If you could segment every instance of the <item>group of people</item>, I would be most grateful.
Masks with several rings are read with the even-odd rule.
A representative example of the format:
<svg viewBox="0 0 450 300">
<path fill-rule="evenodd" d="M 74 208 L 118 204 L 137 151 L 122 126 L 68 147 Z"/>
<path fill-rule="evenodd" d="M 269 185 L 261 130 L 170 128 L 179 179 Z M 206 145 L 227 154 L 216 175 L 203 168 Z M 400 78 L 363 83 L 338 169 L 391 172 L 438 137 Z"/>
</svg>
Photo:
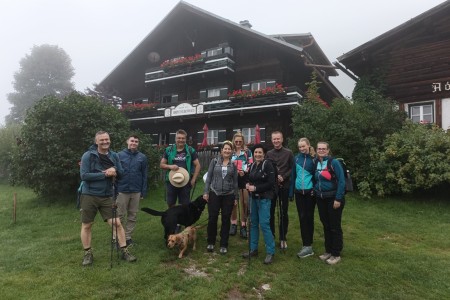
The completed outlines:
<svg viewBox="0 0 450 300">
<path fill-rule="evenodd" d="M 245 145 L 244 136 L 239 132 L 234 135 L 232 140 L 223 142 L 218 157 L 211 160 L 205 180 L 203 199 L 208 202 L 207 251 L 213 252 L 216 245 L 219 213 L 221 217 L 220 240 L 219 253 L 225 255 L 228 251 L 229 236 L 237 235 L 238 221 L 240 226 L 239 234 L 242 238 L 249 239 L 249 248 L 241 257 L 248 258 L 258 255 L 259 234 L 261 229 L 264 239 L 266 256 L 264 260 L 264 264 L 272 264 L 275 254 L 276 221 L 275 208 L 279 207 L 277 217 L 279 221 L 278 235 L 281 249 L 287 249 L 288 215 L 289 200 L 294 197 L 300 222 L 300 230 L 303 246 L 297 254 L 300 259 L 313 255 L 314 212 L 317 205 L 324 232 L 325 244 L 325 252 L 318 257 L 330 265 L 338 263 L 343 246 L 343 237 L 341 223 L 342 212 L 345 204 L 345 179 L 342 167 L 338 161 L 331 159 L 329 145 L 325 142 L 317 143 L 317 154 L 307 138 L 301 138 L 298 142 L 299 153 L 295 157 L 292 151 L 283 146 L 283 133 L 276 131 L 271 133 L 273 148 L 269 152 L 263 143 L 254 145 L 251 152 Z M 81 238 L 85 253 L 82 265 L 91 265 L 93 261 L 91 245 L 91 229 L 97 211 L 101 213 L 103 219 L 111 225 L 116 233 L 117 243 L 121 250 L 123 259 L 130 262 L 136 261 L 136 257 L 130 253 L 129 248 L 133 244 L 132 235 L 135 225 L 139 201 L 146 194 L 148 162 L 146 156 L 138 151 L 139 140 L 138 136 L 130 136 L 127 141 L 128 148 L 117 154 L 109 149 L 110 141 L 108 133 L 101 131 L 96 134 L 94 146 L 83 155 L 80 168 L 81 178 L 84 183 L 81 194 L 81 215 L 82 219 Z M 176 132 L 175 144 L 166 148 L 160 163 L 160 168 L 166 170 L 166 200 L 169 207 L 179 204 L 188 204 L 190 200 L 190 193 L 196 182 L 201 169 L 196 150 L 186 144 L 187 133 L 181 129 Z M 117 185 L 117 207 L 118 217 L 113 216 L 114 194 Z"/>
</svg>

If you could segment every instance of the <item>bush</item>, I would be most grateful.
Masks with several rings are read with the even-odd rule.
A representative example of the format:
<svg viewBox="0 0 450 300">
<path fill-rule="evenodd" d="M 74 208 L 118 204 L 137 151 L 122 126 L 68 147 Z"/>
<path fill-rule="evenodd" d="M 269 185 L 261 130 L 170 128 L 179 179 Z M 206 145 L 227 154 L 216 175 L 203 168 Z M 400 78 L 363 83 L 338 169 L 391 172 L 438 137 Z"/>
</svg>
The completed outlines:
<svg viewBox="0 0 450 300">
<path fill-rule="evenodd" d="M 329 109 L 317 100 L 317 93 L 308 90 L 308 97 L 303 104 L 293 110 L 293 137 L 290 141 L 290 147 L 297 153 L 297 140 L 302 137 L 309 138 L 311 145 L 315 147 L 318 141 L 327 141 L 330 145 L 333 156 L 344 158 L 349 169 L 352 173 L 352 177 L 356 183 L 364 180 L 371 159 L 370 154 L 374 149 L 380 149 L 386 136 L 400 130 L 406 116 L 403 111 L 399 111 L 395 102 L 385 97 L 376 89 L 363 79 L 355 88 L 354 99 L 335 99 Z M 317 84 L 311 84 L 310 88 L 317 88 Z"/>
<path fill-rule="evenodd" d="M 20 133 L 21 125 L 13 123 L 1 128 L 0 129 L 0 179 L 5 179 L 9 177 L 11 162 L 12 164 L 12 154 L 16 149 L 16 144 L 20 142 Z"/>
<path fill-rule="evenodd" d="M 113 106 L 103 104 L 96 99 L 75 92 L 62 99 L 51 96 L 43 98 L 27 113 L 20 137 L 21 141 L 13 155 L 12 183 L 19 183 L 31 188 L 41 196 L 55 198 L 68 193 L 74 193 L 79 182 L 79 161 L 82 155 L 93 142 L 94 134 L 101 129 L 111 133 L 111 149 L 119 149 L 119 145 L 124 141 L 130 132 L 129 121 Z"/>
<path fill-rule="evenodd" d="M 429 190 L 436 187 L 450 183 L 450 170 L 448 167 L 450 164 L 450 135 L 446 134 L 444 130 L 435 125 L 412 124 L 409 120 L 400 131 L 390 135 L 386 139 L 381 150 L 375 149 L 371 152 L 371 161 L 369 166 L 366 171 L 366 177 L 358 186 L 362 195 L 368 198 L 374 192 L 380 196 L 395 194 L 405 193 L 409 194 L 421 190 Z"/>
</svg>

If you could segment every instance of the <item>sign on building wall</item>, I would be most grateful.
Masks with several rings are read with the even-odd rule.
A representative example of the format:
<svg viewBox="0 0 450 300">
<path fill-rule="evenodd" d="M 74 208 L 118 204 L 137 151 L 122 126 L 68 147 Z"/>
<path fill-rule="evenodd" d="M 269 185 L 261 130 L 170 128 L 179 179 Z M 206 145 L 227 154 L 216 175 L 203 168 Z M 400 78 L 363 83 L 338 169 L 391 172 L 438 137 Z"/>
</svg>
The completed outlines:
<svg viewBox="0 0 450 300">
<path fill-rule="evenodd" d="M 440 92 L 445 90 L 446 91 L 450 91 L 450 83 L 448 80 L 446 83 L 440 82 L 432 83 L 432 91 L 433 93 Z"/>
<path fill-rule="evenodd" d="M 192 105 L 188 103 L 182 103 L 180 104 L 174 108 L 166 108 L 164 116 L 167 117 L 174 117 L 186 115 L 203 114 L 203 105 L 201 104 L 196 105 Z"/>
</svg>

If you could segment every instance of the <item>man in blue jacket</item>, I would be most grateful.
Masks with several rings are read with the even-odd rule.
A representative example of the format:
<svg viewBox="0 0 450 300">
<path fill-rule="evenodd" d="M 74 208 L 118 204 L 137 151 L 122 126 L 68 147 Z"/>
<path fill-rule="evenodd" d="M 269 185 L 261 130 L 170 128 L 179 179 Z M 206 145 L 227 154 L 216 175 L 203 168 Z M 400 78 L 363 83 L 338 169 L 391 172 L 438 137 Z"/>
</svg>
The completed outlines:
<svg viewBox="0 0 450 300">
<path fill-rule="evenodd" d="M 126 244 L 128 246 L 133 244 L 132 238 L 132 234 L 135 228 L 136 222 L 136 217 L 139 207 L 139 201 L 145 197 L 147 192 L 148 162 L 147 157 L 142 153 L 138 151 L 139 141 L 139 137 L 135 135 L 131 135 L 127 140 L 128 148 L 123 150 L 118 153 L 121 164 L 124 170 L 123 175 L 119 178 L 117 190 L 118 190 L 117 202 L 118 208 L 118 214 L 125 228 Z M 127 217 L 125 223 L 125 216 Z"/>
<path fill-rule="evenodd" d="M 117 232 L 118 243 L 121 249 L 123 259 L 129 262 L 133 262 L 137 259 L 128 250 L 126 245 L 125 234 L 119 218 L 115 218 L 113 223 L 113 184 L 116 177 L 119 177 L 124 173 L 117 153 L 110 150 L 110 138 L 108 133 L 104 131 L 98 131 L 95 136 L 95 145 L 91 147 L 88 151 L 84 153 L 81 159 L 80 170 L 80 175 L 83 182 L 81 190 L 80 205 L 81 219 L 82 223 L 80 236 L 85 252 L 82 266 L 88 266 L 93 264 L 93 257 L 91 245 L 92 231 L 92 226 L 98 210 L 103 220 L 112 226 L 117 227 L 112 231 Z"/>
</svg>

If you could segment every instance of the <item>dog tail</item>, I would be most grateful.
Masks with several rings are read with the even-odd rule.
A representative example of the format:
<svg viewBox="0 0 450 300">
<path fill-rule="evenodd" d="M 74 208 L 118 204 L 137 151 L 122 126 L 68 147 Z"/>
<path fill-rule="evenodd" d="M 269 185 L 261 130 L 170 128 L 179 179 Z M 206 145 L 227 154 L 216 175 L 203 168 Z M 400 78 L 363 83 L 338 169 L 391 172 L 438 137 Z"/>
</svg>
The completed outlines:
<svg viewBox="0 0 450 300">
<path fill-rule="evenodd" d="M 193 227 L 197 230 L 204 228 L 206 225 L 197 226 L 199 225 Z"/>
<path fill-rule="evenodd" d="M 149 214 L 156 216 L 164 216 L 165 214 L 165 212 L 157 211 L 150 208 L 144 207 L 145 208 L 141 208 L 141 210 Z"/>
</svg>

